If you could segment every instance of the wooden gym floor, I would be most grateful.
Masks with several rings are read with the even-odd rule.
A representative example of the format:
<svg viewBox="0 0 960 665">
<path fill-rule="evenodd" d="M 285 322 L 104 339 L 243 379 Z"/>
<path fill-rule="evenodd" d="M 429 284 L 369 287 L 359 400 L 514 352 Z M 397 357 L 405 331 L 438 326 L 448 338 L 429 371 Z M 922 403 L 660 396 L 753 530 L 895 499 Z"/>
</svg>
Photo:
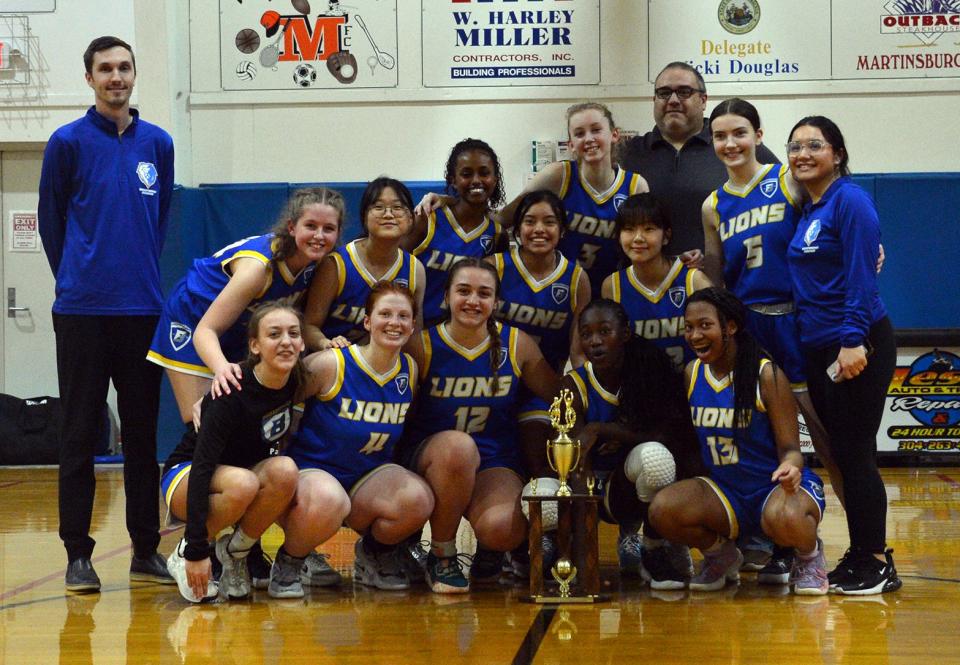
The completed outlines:
<svg viewBox="0 0 960 665">
<path fill-rule="evenodd" d="M 122 475 L 116 467 L 99 470 L 93 533 L 98 542 L 93 561 L 104 585 L 100 594 L 69 596 L 63 590 L 65 554 L 57 535 L 56 468 L 1 469 L 0 474 L 0 664 L 348 663 L 529 663 L 562 665 L 639 662 L 640 657 L 659 663 L 868 663 L 872 665 L 960 663 L 960 469 L 884 469 L 889 499 L 888 535 L 904 585 L 900 592 L 874 597 L 795 597 L 783 587 L 759 587 L 752 576 L 744 575 L 740 585 L 718 593 L 654 592 L 632 580 L 620 585 L 616 569 L 614 528 L 601 527 L 602 574 L 613 601 L 595 606 L 542 607 L 517 601 L 525 587 L 500 586 L 457 597 L 431 594 L 422 584 L 408 592 L 381 592 L 346 583 L 339 589 L 314 591 L 301 601 L 277 601 L 256 590 L 252 600 L 194 607 L 182 600 L 175 587 L 128 582 L 129 545 L 124 526 Z M 846 548 L 845 526 L 837 499 L 828 493 L 828 512 L 821 531 L 831 565 Z M 351 571 L 354 536 L 345 530 L 322 548 L 345 575 Z M 181 535 L 179 531 L 165 531 L 160 551 L 167 554 Z M 279 533 L 269 531 L 264 542 L 268 551 L 279 546 Z"/>
</svg>

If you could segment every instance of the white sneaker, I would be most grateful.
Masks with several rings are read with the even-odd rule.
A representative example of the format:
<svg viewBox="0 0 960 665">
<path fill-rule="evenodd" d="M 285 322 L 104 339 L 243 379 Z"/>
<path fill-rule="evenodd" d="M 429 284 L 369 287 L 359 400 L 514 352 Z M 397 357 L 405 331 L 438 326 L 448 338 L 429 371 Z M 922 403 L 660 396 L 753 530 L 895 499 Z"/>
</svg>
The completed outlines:
<svg viewBox="0 0 960 665">
<path fill-rule="evenodd" d="M 185 560 L 182 554 L 186 541 L 182 539 L 177 545 L 174 550 L 167 559 L 167 569 L 176 582 L 179 590 L 183 598 L 192 603 L 198 603 L 211 601 L 217 598 L 219 589 L 217 581 L 211 577 L 208 581 L 206 595 L 202 598 L 198 598 L 194 593 L 188 582 L 185 567 Z"/>
<path fill-rule="evenodd" d="M 300 572 L 300 578 L 302 586 L 321 587 L 338 586 L 342 581 L 342 575 L 329 564 L 328 559 L 328 555 L 324 553 L 311 552 L 306 558 Z"/>
<path fill-rule="evenodd" d="M 251 589 L 251 580 L 245 557 L 236 557 L 228 551 L 228 545 L 233 533 L 221 536 L 217 541 L 215 547 L 215 553 L 223 568 L 220 580 L 220 586 L 227 596 L 232 599 L 241 599 L 249 596 Z"/>
</svg>

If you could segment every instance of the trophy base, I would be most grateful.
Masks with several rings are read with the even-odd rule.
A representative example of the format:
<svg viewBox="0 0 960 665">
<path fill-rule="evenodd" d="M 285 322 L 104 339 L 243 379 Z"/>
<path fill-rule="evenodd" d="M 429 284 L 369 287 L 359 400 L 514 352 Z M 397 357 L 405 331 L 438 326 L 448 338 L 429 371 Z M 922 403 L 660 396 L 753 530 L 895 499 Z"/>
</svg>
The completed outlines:
<svg viewBox="0 0 960 665">
<path fill-rule="evenodd" d="M 610 594 L 599 594 L 595 595 L 573 596 L 566 597 L 539 595 L 523 595 L 518 598 L 523 602 L 537 604 L 547 604 L 551 605 L 570 604 L 590 604 L 604 602 L 608 602 L 612 599 Z"/>
</svg>

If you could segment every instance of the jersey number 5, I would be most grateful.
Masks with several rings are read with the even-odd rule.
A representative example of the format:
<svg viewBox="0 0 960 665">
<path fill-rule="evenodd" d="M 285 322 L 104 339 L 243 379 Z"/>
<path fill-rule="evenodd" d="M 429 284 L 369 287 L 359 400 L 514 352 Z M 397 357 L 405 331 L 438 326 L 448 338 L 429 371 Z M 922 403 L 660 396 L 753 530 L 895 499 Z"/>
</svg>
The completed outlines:
<svg viewBox="0 0 960 665">
<path fill-rule="evenodd" d="M 763 263 L 762 236 L 754 236 L 744 240 L 743 243 L 746 248 L 746 268 L 759 268 Z"/>
</svg>

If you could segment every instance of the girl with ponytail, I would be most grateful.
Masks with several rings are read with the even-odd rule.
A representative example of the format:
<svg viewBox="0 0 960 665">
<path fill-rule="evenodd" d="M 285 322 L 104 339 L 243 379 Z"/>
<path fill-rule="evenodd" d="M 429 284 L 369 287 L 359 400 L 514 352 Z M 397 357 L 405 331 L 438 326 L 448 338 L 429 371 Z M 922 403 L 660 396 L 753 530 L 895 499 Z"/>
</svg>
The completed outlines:
<svg viewBox="0 0 960 665">
<path fill-rule="evenodd" d="M 455 538 L 461 517 L 466 517 L 476 533 L 478 549 L 469 573 L 474 581 L 494 579 L 500 575 L 502 553 L 517 547 L 526 536 L 526 523 L 520 509 L 519 497 L 523 482 L 516 432 L 516 417 L 519 404 L 518 392 L 521 382 L 535 394 L 549 402 L 557 392 L 559 378 L 530 337 L 516 328 L 498 323 L 493 317 L 501 287 L 495 267 L 479 258 L 465 258 L 452 265 L 444 292 L 449 319 L 411 339 L 410 350 L 418 365 L 420 386 L 417 415 L 409 418 L 400 456 L 405 466 L 423 476 L 435 495 L 435 507 L 430 519 L 432 541 L 427 564 L 427 581 L 436 593 L 464 593 L 470 586 L 458 563 Z"/>
</svg>

